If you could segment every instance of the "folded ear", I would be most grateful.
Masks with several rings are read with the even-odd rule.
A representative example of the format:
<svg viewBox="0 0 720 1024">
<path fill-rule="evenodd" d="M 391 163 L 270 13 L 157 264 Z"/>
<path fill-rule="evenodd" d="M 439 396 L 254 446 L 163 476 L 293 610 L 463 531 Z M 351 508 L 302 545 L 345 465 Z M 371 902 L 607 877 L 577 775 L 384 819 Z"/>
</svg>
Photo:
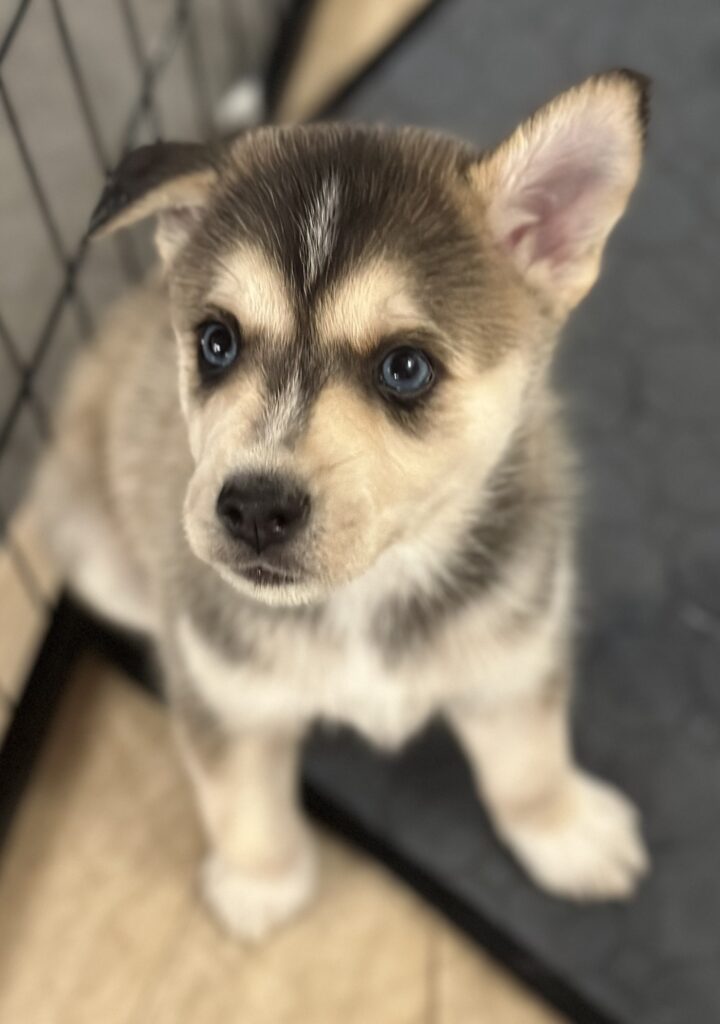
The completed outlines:
<svg viewBox="0 0 720 1024">
<path fill-rule="evenodd" d="M 109 178 L 98 203 L 91 216 L 88 232 L 90 237 L 101 237 L 153 215 L 158 217 L 156 243 L 162 258 L 167 263 L 189 235 L 199 219 L 217 175 L 213 151 L 205 146 L 187 143 L 159 143 L 137 149 L 127 154 Z"/>
<path fill-rule="evenodd" d="M 484 196 L 490 229 L 530 285 L 538 289 L 558 314 L 566 314 L 590 289 L 598 275 L 604 243 L 624 210 L 639 173 L 647 118 L 649 79 L 633 72 L 621 70 L 593 77 L 557 97 L 524 123 L 497 149 L 482 157 L 470 170 L 471 181 Z"/>
</svg>

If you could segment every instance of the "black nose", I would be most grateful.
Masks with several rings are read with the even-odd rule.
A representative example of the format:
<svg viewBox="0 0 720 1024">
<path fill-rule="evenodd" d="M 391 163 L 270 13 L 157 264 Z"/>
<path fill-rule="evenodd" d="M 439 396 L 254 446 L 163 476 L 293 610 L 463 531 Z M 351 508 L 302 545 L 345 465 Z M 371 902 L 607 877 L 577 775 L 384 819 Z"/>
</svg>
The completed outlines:
<svg viewBox="0 0 720 1024">
<path fill-rule="evenodd" d="M 244 542 L 259 554 L 270 546 L 285 543 L 295 535 L 307 519 L 310 503 L 309 496 L 291 483 L 280 478 L 260 475 L 236 477 L 226 481 L 218 497 L 216 511 L 226 530 L 233 538 Z"/>
</svg>

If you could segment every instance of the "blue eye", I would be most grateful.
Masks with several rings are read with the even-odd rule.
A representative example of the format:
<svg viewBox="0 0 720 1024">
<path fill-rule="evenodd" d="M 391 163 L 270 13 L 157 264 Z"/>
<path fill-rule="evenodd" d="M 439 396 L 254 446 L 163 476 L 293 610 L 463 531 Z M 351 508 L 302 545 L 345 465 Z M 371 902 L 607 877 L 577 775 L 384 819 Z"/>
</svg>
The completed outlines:
<svg viewBox="0 0 720 1024">
<path fill-rule="evenodd" d="M 428 358 L 421 350 L 408 347 L 402 347 L 392 351 L 385 356 L 379 368 L 379 384 L 382 390 L 400 398 L 416 397 L 428 390 L 434 379 L 433 368 Z"/>
<path fill-rule="evenodd" d="M 199 353 L 201 360 L 201 368 L 211 372 L 225 370 L 233 364 L 237 357 L 239 349 L 238 331 L 227 324 L 217 321 L 213 321 L 204 324 L 200 329 L 199 338 Z"/>
</svg>

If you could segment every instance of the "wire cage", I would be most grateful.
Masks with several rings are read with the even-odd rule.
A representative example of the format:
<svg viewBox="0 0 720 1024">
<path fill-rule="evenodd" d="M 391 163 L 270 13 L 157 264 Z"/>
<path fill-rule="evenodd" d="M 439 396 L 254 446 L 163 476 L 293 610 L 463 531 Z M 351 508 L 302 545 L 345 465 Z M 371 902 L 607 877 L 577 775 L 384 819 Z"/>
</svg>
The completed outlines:
<svg viewBox="0 0 720 1024">
<path fill-rule="evenodd" d="M 88 342 L 103 307 L 121 290 L 141 279 L 151 260 L 147 234 L 123 235 L 107 246 L 88 247 L 84 229 L 106 175 L 124 153 L 138 145 L 171 137 L 198 140 L 215 136 L 217 103 L 233 82 L 246 81 L 271 105 L 282 64 L 290 49 L 304 5 L 283 0 L 158 0 L 150 5 L 136 0 L 94 0 L 92 5 L 63 0 L 8 0 L 0 11 L 0 247 L 4 255 L 0 283 L 0 576 L 5 623 L 0 661 L 0 740 L 5 732 L 53 610 L 55 593 L 25 529 L 21 506 L 39 455 L 50 439 L 53 403 L 65 370 L 76 348 Z"/>
</svg>

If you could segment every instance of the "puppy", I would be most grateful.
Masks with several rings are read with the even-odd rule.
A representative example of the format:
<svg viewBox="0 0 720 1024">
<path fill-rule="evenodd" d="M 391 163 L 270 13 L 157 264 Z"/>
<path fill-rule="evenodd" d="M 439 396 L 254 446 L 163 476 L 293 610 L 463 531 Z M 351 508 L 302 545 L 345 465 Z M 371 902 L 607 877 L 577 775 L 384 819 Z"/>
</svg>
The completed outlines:
<svg viewBox="0 0 720 1024">
<path fill-rule="evenodd" d="M 456 730 L 498 833 L 536 881 L 551 892 L 579 899 L 626 898 L 647 867 L 635 811 L 624 797 L 574 764 L 568 730 L 573 624 L 573 491 L 568 453 L 548 379 L 556 341 L 567 316 L 596 280 L 606 239 L 625 208 L 641 167 L 648 83 L 634 72 L 614 71 L 588 80 L 550 102 L 489 153 L 430 132 L 335 125 L 261 128 L 218 147 L 161 143 L 129 154 L 112 177 L 92 218 L 91 233 L 100 237 L 153 215 L 163 270 L 110 314 L 99 342 L 77 367 L 59 414 L 58 439 L 38 485 L 50 535 L 77 593 L 110 618 L 152 633 L 162 657 L 178 739 L 210 845 L 202 871 L 203 892 L 220 920 L 236 936 L 258 938 L 305 906 L 316 882 L 312 842 L 297 803 L 298 750 L 307 727 L 317 717 L 348 723 L 379 744 L 397 745 L 440 711 Z"/>
</svg>

